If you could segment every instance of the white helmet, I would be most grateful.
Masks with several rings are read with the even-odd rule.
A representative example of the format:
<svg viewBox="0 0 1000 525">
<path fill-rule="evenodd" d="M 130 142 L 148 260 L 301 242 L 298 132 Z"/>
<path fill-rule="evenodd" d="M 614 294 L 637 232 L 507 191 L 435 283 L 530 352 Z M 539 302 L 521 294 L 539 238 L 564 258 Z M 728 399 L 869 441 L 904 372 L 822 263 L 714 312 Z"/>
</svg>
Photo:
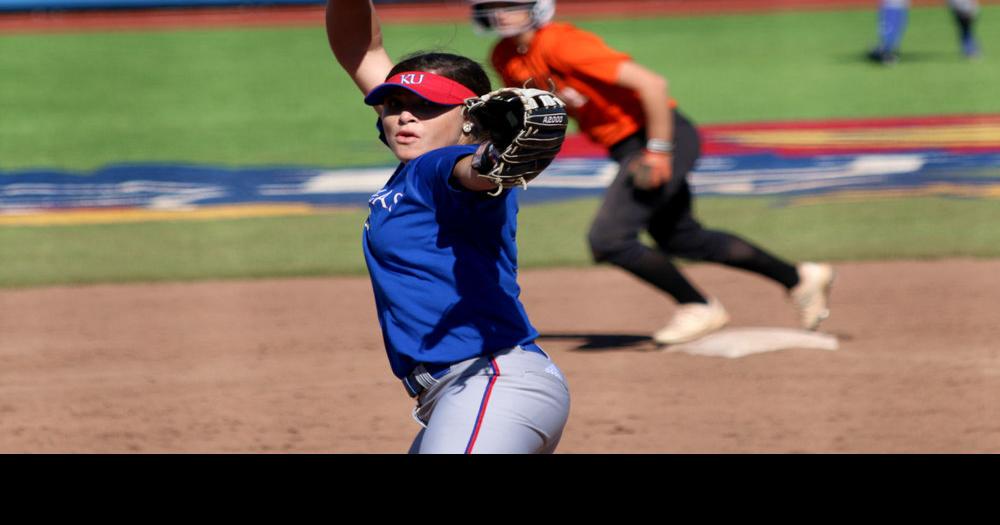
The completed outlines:
<svg viewBox="0 0 1000 525">
<path fill-rule="evenodd" d="M 497 0 L 466 0 L 471 5 L 473 25 L 478 32 L 492 32 L 504 37 L 513 36 L 527 28 L 497 30 L 496 12 L 511 9 L 530 9 L 531 15 L 530 28 L 539 28 L 551 21 L 555 12 L 555 0 L 504 0 L 505 3 L 518 4 L 524 4 L 523 6 L 495 7 L 482 6 L 482 4 L 489 4 L 502 3 Z"/>
</svg>

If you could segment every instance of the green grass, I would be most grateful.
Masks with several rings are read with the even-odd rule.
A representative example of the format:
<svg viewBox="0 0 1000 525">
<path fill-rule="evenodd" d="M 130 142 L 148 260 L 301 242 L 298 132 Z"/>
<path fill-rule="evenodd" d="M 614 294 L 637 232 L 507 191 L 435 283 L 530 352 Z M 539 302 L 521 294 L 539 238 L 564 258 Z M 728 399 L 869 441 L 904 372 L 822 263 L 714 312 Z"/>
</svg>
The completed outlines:
<svg viewBox="0 0 1000 525">
<path fill-rule="evenodd" d="M 243 278 L 363 273 L 365 269 L 360 245 L 361 227 L 368 212 L 360 209 L 352 212 L 295 217 L 205 221 L 170 221 L 126 224 L 0 228 L 0 287 L 107 282 L 194 280 L 209 278 Z"/>
<path fill-rule="evenodd" d="M 993 218 L 1000 214 L 1000 201 L 935 197 L 785 206 L 783 198 L 761 198 L 702 197 L 696 200 L 696 215 L 705 226 L 737 234 L 788 260 L 877 260 L 903 258 L 924 259 L 946 257 L 1000 257 L 1000 230 L 994 226 Z M 519 228 L 519 257 L 523 267 L 590 265 L 589 253 L 584 236 L 599 203 L 596 198 L 527 207 L 521 213 Z"/>
<path fill-rule="evenodd" d="M 188 221 L 109 225 L 0 228 L 0 288 L 51 284 L 218 279 L 344 274 L 363 275 L 366 271 L 360 246 L 361 228 L 366 212 L 361 211 L 300 217 L 210 221 Z M 1000 257 L 1000 232 L 993 219 L 1000 214 L 1000 201 L 929 198 L 784 207 L 778 198 L 704 198 L 697 200 L 697 214 L 707 226 L 739 234 L 778 255 L 794 260 L 853 260 L 957 256 Z M 519 221 L 519 259 L 521 268 L 591 265 L 584 234 L 600 201 L 594 198 L 523 207 Z"/>
<path fill-rule="evenodd" d="M 651 64 L 668 77 L 681 106 L 701 123 L 794 119 L 865 117 L 1000 112 L 1000 100 L 988 86 L 1000 85 L 1000 61 L 990 49 L 1000 49 L 1000 34 L 980 26 L 985 52 L 982 61 L 970 62 L 960 56 L 954 23 L 945 8 L 912 8 L 910 23 L 902 45 L 902 61 L 898 67 L 885 68 L 865 62 L 861 55 L 875 43 L 876 14 L 874 9 L 816 13 L 781 13 L 768 15 L 683 18 L 665 21 L 658 20 L 618 21 L 579 25 L 599 31 L 610 44 L 630 51 L 638 62 Z M 1000 13 L 1000 6 L 984 8 L 983 21 Z"/>
<path fill-rule="evenodd" d="M 0 171 L 44 167 L 86 171 L 110 163 L 171 161 L 242 166 L 267 165 L 343 166 L 393 163 L 393 159 L 374 136 L 374 113 L 362 104 L 357 89 L 331 58 L 322 29 L 248 29 L 24 35 L 0 35 Z M 682 108 L 699 123 L 1000 112 L 995 86 L 1000 85 L 1000 33 L 980 24 L 985 58 L 973 64 L 960 59 L 951 20 L 945 8 L 912 9 L 902 62 L 894 68 L 875 67 L 861 60 L 861 54 L 875 39 L 875 10 L 579 22 L 645 64 L 665 74 Z M 0 227 L 0 287 L 103 282 L 214 279 L 365 273 L 359 242 L 365 209 L 303 217 L 50 227 Z M 787 258 L 836 260 L 1000 256 L 1000 229 L 993 226 L 1000 211 L 999 201 L 929 198 L 784 207 L 778 199 L 699 198 L 698 214 L 707 225 L 736 232 Z M 523 207 L 519 237 L 521 267 L 590 265 L 584 236 L 598 202 L 597 198 Z M 386 39 L 393 57 L 421 49 L 445 49 L 484 59 L 490 42 L 461 24 L 386 26 Z M 984 23 L 1000 15 L 1000 5 L 982 9 Z"/>
<path fill-rule="evenodd" d="M 20 35 L 0 35 L 0 171 L 34 166 L 87 170 L 110 163 L 178 161 L 230 165 L 292 165 L 337 166 L 393 162 L 387 151 L 374 138 L 374 113 L 362 104 L 360 93 L 331 57 L 322 28 L 244 29 Z M 682 108 L 699 123 L 809 118 L 1000 112 L 1000 99 L 992 91 L 1000 82 L 1000 62 L 991 50 L 1000 49 L 1000 32 L 981 28 L 985 57 L 976 64 L 960 59 L 950 16 L 944 8 L 913 8 L 901 66 L 878 68 L 859 59 L 874 39 L 876 17 L 873 10 L 579 22 L 582 27 L 596 31 L 612 45 L 633 54 L 637 60 L 666 75 Z M 386 42 L 393 57 L 421 49 L 446 49 L 484 60 L 490 43 L 462 23 L 386 26 Z M 983 7 L 983 21 L 1000 14 L 1000 6 Z"/>
<path fill-rule="evenodd" d="M 921 198 L 867 200 L 862 202 L 813 204 L 804 206 L 775 206 L 780 200 L 762 199 L 704 198 L 697 201 L 698 213 L 708 227 L 724 229 L 743 235 L 777 254 L 796 260 L 844 260 L 923 259 L 947 257 L 1000 257 L 1000 230 L 995 227 L 991 218 L 1000 215 L 1000 200 L 928 197 Z"/>
</svg>

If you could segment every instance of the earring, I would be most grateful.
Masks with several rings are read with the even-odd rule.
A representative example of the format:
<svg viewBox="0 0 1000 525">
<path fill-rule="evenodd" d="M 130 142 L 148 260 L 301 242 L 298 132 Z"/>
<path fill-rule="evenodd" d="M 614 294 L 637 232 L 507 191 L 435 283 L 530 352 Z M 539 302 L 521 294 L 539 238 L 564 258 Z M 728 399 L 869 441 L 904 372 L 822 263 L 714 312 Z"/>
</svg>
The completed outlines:
<svg viewBox="0 0 1000 525">
<path fill-rule="evenodd" d="M 470 122 L 464 122 L 462 126 L 462 131 L 467 134 L 471 132 L 473 128 L 473 124 Z"/>
</svg>

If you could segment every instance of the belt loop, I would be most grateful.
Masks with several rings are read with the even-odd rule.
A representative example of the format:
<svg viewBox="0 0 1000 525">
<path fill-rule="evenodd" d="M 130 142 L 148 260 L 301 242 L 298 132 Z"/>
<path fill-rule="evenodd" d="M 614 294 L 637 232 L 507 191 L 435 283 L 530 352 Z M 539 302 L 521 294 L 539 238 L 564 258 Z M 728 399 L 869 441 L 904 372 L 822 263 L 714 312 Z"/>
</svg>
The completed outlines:
<svg viewBox="0 0 1000 525">
<path fill-rule="evenodd" d="M 413 398 L 417 397 L 424 389 L 420 384 L 416 382 L 411 373 L 411 375 L 404 377 L 402 380 L 404 387 L 410 397 Z"/>
<path fill-rule="evenodd" d="M 432 366 L 433 370 L 429 370 L 424 364 L 418 364 L 411 372 L 411 373 L 402 379 L 404 387 L 409 395 L 414 398 L 418 396 L 431 387 L 436 384 L 438 379 L 450 371 L 450 366 L 446 366 L 436 365 Z"/>
</svg>

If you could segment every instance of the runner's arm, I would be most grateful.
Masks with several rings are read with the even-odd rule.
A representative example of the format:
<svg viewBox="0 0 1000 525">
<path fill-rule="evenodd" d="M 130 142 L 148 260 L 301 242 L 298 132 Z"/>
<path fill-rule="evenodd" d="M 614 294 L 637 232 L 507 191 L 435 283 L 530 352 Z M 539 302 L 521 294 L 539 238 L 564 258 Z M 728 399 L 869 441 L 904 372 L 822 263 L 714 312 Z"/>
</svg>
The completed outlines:
<svg viewBox="0 0 1000 525">
<path fill-rule="evenodd" d="M 632 61 L 625 61 L 619 68 L 617 84 L 623 87 L 629 88 L 637 92 L 645 114 L 647 139 L 660 139 L 672 144 L 673 134 L 673 121 L 670 107 L 669 84 L 666 78 Z"/>
</svg>

